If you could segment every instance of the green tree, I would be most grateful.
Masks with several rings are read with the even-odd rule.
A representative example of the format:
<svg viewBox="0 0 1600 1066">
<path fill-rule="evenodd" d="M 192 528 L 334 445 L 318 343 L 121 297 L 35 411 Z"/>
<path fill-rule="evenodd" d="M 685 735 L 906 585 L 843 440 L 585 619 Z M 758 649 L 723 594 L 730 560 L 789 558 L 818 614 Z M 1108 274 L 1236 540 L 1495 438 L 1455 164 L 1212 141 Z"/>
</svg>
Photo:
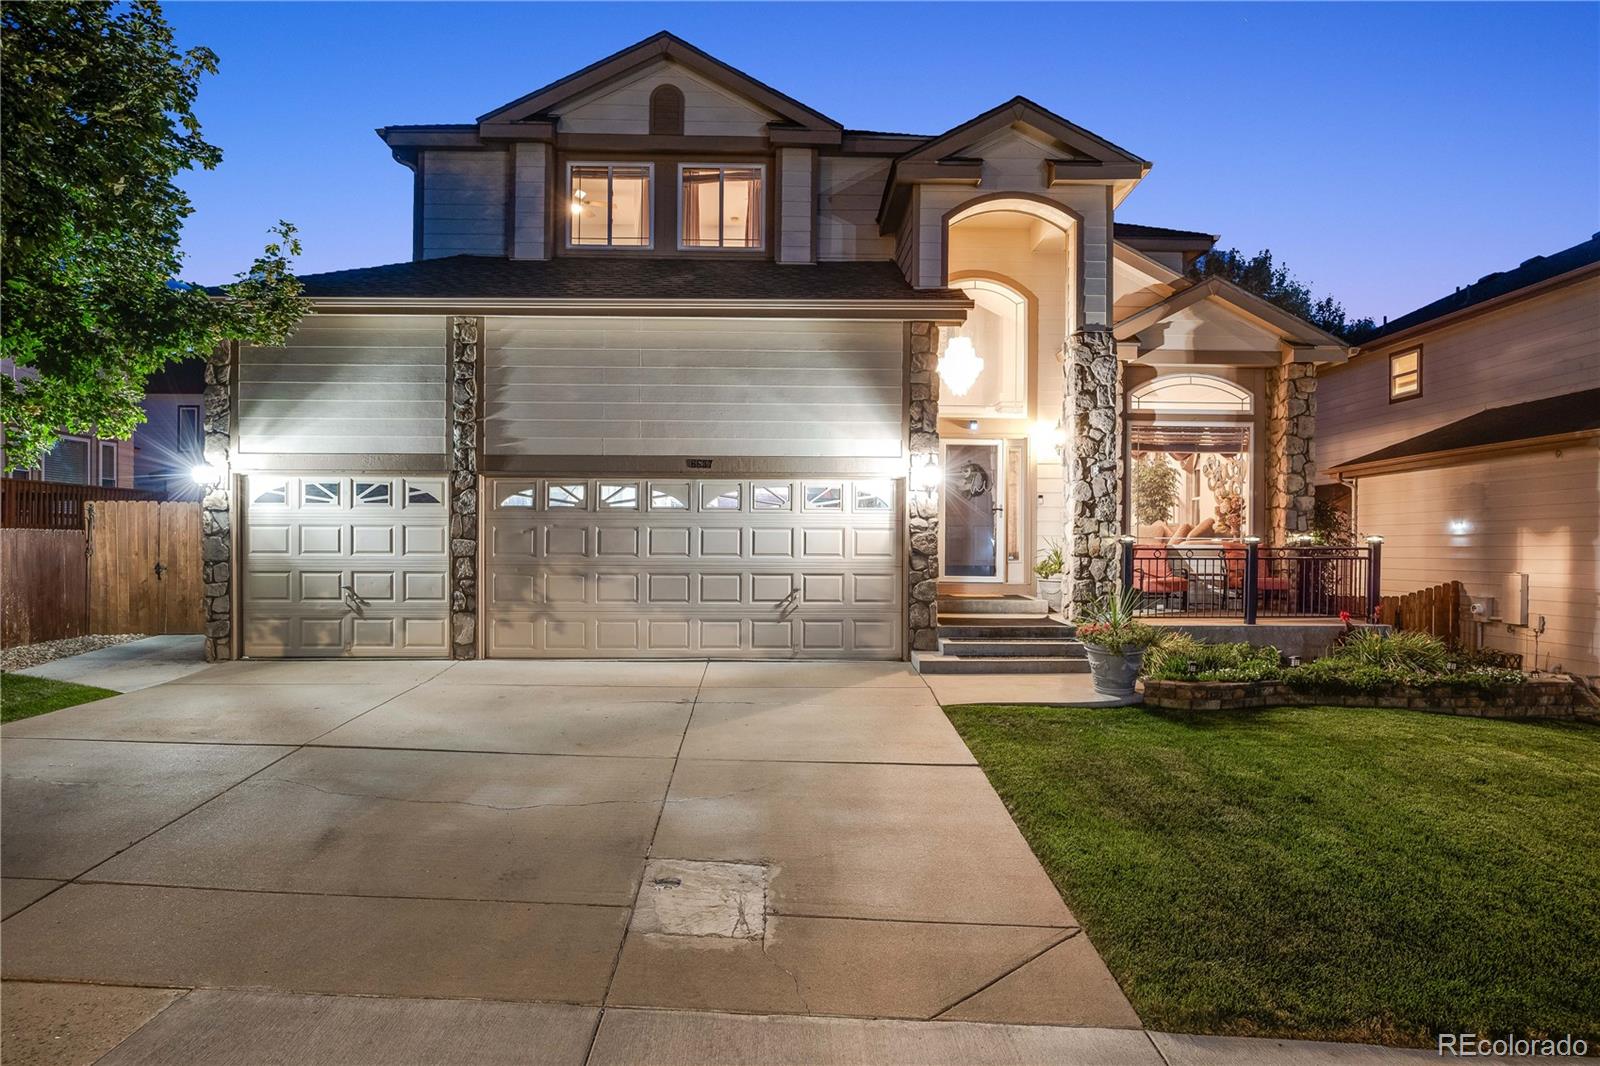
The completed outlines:
<svg viewBox="0 0 1600 1066">
<path fill-rule="evenodd" d="M 157 3 L 6 1 L 0 9 L 0 355 L 34 374 L 0 377 L 7 467 L 32 466 L 63 431 L 125 438 L 143 418 L 140 402 L 147 376 L 173 360 L 210 352 L 229 338 L 264 344 L 280 342 L 308 310 L 289 262 L 300 250 L 293 226 L 280 221 L 261 254 L 218 299 L 200 287 L 178 284 L 180 226 L 193 207 L 173 179 L 187 169 L 217 167 L 222 152 L 204 140 L 192 107 L 202 78 L 217 71 L 217 57 L 203 46 L 180 51 Z"/>
<path fill-rule="evenodd" d="M 1188 272 L 1195 278 L 1221 277 L 1231 282 L 1351 344 L 1359 344 L 1379 328 L 1372 318 L 1351 319 L 1343 305 L 1331 297 L 1315 298 L 1309 286 L 1295 278 L 1286 266 L 1275 261 L 1271 251 L 1265 249 L 1247 258 L 1235 248 L 1214 250 L 1198 259 Z"/>
<path fill-rule="evenodd" d="M 1161 452 L 1135 453 L 1133 465 L 1132 496 L 1136 522 L 1143 525 L 1172 521 L 1179 498 L 1179 472 Z"/>
</svg>

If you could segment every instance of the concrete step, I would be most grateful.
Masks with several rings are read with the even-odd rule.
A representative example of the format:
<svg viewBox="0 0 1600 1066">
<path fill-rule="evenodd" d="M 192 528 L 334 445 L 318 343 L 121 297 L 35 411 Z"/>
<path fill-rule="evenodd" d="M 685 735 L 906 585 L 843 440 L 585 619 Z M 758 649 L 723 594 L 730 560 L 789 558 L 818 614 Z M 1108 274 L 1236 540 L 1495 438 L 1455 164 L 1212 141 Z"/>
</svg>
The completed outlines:
<svg viewBox="0 0 1600 1066">
<path fill-rule="evenodd" d="M 922 674 L 1050 674 L 1087 673 L 1090 668 L 1086 659 L 1065 657 L 965 657 L 933 652 L 913 651 L 912 661 L 916 669 Z"/>
<path fill-rule="evenodd" d="M 1082 643 L 1072 640 L 991 638 L 987 639 L 952 639 L 942 638 L 939 642 L 940 651 L 948 655 L 963 657 L 1030 657 L 1083 658 L 1085 654 Z"/>
<path fill-rule="evenodd" d="M 961 596 L 941 597 L 937 603 L 940 614 L 1022 615 L 1036 617 L 1048 616 L 1049 611 L 1047 601 L 1035 597 L 994 595 L 990 596 Z"/>
<path fill-rule="evenodd" d="M 1075 634 L 1075 626 L 1054 619 L 1025 616 L 941 615 L 938 621 L 938 634 L 941 638 L 960 639 L 1071 639 Z"/>
</svg>

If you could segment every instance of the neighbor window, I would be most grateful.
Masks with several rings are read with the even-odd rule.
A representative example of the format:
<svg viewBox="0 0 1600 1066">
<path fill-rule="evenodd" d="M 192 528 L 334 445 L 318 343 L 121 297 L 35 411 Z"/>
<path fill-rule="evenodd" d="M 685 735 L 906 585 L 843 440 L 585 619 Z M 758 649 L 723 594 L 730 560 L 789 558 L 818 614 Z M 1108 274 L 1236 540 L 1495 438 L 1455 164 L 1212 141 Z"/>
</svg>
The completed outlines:
<svg viewBox="0 0 1600 1066">
<path fill-rule="evenodd" d="M 180 405 L 177 409 L 177 448 L 179 457 L 192 463 L 198 463 L 202 454 L 200 405 Z"/>
<path fill-rule="evenodd" d="M 101 442 L 99 446 L 99 482 L 100 486 L 113 487 L 117 485 L 117 448 L 115 442 Z"/>
<path fill-rule="evenodd" d="M 652 166 L 648 164 L 573 164 L 569 168 L 570 245 L 581 247 L 651 247 L 650 191 Z"/>
<path fill-rule="evenodd" d="M 1421 375 L 1421 366 L 1422 352 L 1421 347 L 1394 354 L 1390 358 L 1389 389 L 1389 397 L 1391 401 L 1406 399 L 1421 395 L 1422 388 Z"/>
<path fill-rule="evenodd" d="M 680 228 L 680 248 L 762 248 L 762 200 L 763 168 L 758 166 L 711 166 L 688 165 L 680 167 L 681 205 Z"/>
<path fill-rule="evenodd" d="M 42 479 L 47 481 L 80 484 L 90 484 L 90 442 L 84 438 L 62 436 L 41 461 Z"/>
</svg>

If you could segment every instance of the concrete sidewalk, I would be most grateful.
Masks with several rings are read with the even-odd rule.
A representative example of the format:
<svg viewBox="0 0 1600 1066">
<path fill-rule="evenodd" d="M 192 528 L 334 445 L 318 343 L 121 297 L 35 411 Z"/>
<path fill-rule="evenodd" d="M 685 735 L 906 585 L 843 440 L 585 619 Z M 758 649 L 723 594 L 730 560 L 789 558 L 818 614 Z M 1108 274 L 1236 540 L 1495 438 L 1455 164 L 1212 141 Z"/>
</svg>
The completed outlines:
<svg viewBox="0 0 1600 1066">
<path fill-rule="evenodd" d="M 148 637 L 18 670 L 19 674 L 103 688 L 118 692 L 130 692 L 170 682 L 206 668 L 203 635 L 182 634 Z"/>
</svg>

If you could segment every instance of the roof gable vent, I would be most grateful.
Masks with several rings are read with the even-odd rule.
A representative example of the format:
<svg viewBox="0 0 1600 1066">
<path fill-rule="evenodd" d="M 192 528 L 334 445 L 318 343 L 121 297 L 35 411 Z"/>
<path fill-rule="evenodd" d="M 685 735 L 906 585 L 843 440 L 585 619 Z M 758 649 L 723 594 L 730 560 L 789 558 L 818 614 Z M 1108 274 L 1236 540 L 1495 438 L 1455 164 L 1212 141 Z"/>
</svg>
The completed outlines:
<svg viewBox="0 0 1600 1066">
<path fill-rule="evenodd" d="M 681 89 L 671 84 L 662 84 L 652 91 L 649 101 L 649 134 L 654 135 L 665 135 L 680 136 L 684 134 L 685 116 L 685 98 Z"/>
</svg>

